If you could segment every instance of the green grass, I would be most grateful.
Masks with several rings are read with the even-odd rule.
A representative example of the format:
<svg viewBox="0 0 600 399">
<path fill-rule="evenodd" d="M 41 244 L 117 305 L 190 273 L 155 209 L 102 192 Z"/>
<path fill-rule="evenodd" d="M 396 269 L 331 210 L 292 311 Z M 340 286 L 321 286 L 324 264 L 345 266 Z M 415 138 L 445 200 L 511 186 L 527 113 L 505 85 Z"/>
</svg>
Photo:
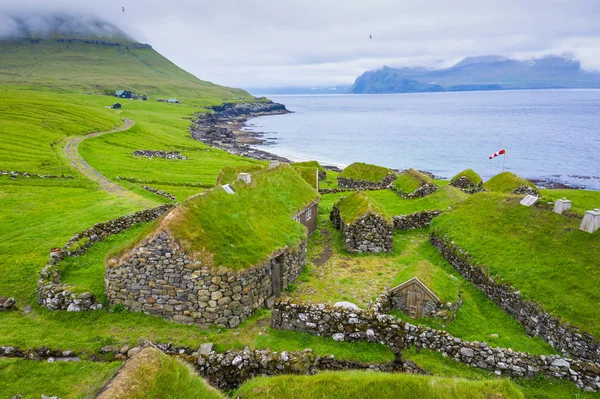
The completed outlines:
<svg viewBox="0 0 600 399">
<path fill-rule="evenodd" d="M 577 214 L 582 215 L 588 210 L 600 208 L 600 191 L 582 190 L 549 189 L 542 189 L 541 193 L 543 197 L 540 201 L 553 201 L 566 197 L 567 199 L 572 201 L 572 212 Z"/>
<path fill-rule="evenodd" d="M 534 189 L 537 189 L 535 185 L 527 180 L 520 177 L 512 173 L 507 171 L 499 174 L 493 177 L 489 180 L 484 183 L 483 186 L 486 190 L 494 192 L 506 193 L 510 193 L 522 186 L 528 186 Z"/>
<path fill-rule="evenodd" d="M 600 233 L 590 234 L 578 230 L 580 219 L 555 214 L 541 207 L 527 207 L 519 205 L 518 198 L 489 193 L 479 193 L 466 200 L 452 212 L 437 218 L 432 223 L 432 228 L 438 235 L 446 234 L 458 245 L 468 251 L 476 262 L 489 267 L 491 274 L 516 287 L 521 293 L 521 297 L 534 300 L 542 305 L 545 309 L 596 336 L 600 337 L 600 320 L 596 317 L 600 294 L 597 289 L 600 279 L 600 259 L 597 255 L 600 251 Z"/>
<path fill-rule="evenodd" d="M 100 397 L 108 399 L 116 398 L 143 399 L 149 398 L 154 399 L 222 399 L 225 397 L 220 392 L 212 387 L 193 370 L 192 366 L 174 357 L 166 355 L 156 349 L 150 347 L 142 350 L 127 362 Z"/>
<path fill-rule="evenodd" d="M 226 266 L 237 270 L 253 266 L 267 259 L 270 254 L 287 246 L 296 246 L 306 235 L 306 228 L 292 219 L 296 213 L 318 198 L 318 193 L 313 189 L 289 166 L 283 166 L 255 174 L 250 185 L 237 180 L 232 185 L 237 192 L 231 196 L 219 187 L 204 195 L 186 201 L 176 212 L 174 216 L 160 226 L 171 233 L 190 253 L 202 260 L 204 265 Z"/>
<path fill-rule="evenodd" d="M 297 166 L 296 164 L 292 164 L 292 168 L 312 187 L 318 189 L 319 184 L 318 179 L 318 169 L 313 166 Z"/>
<path fill-rule="evenodd" d="M 261 398 L 300 398 L 304 399 L 317 398 L 345 398 L 349 399 L 358 398 L 416 398 L 425 399 L 432 398 L 457 399 L 524 398 L 523 394 L 515 384 L 508 380 L 489 380 L 477 381 L 462 379 L 454 379 L 404 374 L 391 374 L 360 371 L 332 372 L 320 373 L 313 376 L 302 376 L 288 375 L 272 377 L 259 377 L 244 383 L 233 395 L 242 399 Z"/>
<path fill-rule="evenodd" d="M 351 224 L 361 217 L 367 214 L 376 214 L 391 222 L 391 215 L 376 203 L 370 200 L 369 196 L 363 192 L 353 192 L 348 194 L 338 202 L 338 208 L 340 212 L 340 215 L 344 223 Z"/>
<path fill-rule="evenodd" d="M 413 192 L 425 184 L 430 183 L 434 181 L 427 176 L 414 169 L 410 169 L 399 175 L 399 177 L 392 183 L 394 188 L 400 192 L 405 194 L 409 194 Z"/>
<path fill-rule="evenodd" d="M 410 199 L 405 199 L 399 196 L 394 192 L 390 190 L 382 190 L 372 191 L 368 193 L 369 198 L 388 214 L 393 215 L 406 215 L 425 210 L 447 210 L 452 207 L 468 198 L 467 194 L 456 188 L 451 186 L 446 186 L 430 195 L 422 198 Z"/>
<path fill-rule="evenodd" d="M 319 185 L 320 189 L 326 189 L 339 188 L 337 180 L 339 173 L 328 169 L 326 169 L 326 177 L 324 180 L 320 181 Z"/>
<path fill-rule="evenodd" d="M 15 395 L 20 394 L 26 399 L 38 399 L 43 395 L 74 399 L 92 397 L 99 390 L 101 386 L 109 380 L 121 364 L 114 362 L 91 362 L 85 361 L 62 363 L 64 362 L 49 363 L 42 361 L 37 361 L 17 359 L 0 359 L 0 398 L 11 398 Z"/>
<path fill-rule="evenodd" d="M 390 169 L 383 167 L 375 165 L 358 162 L 355 162 L 343 169 L 341 173 L 337 176 L 344 178 L 358 180 L 364 180 L 374 182 L 379 182 L 385 177 L 392 172 Z"/>
<path fill-rule="evenodd" d="M 231 183 L 237 179 L 239 173 L 254 173 L 259 171 L 265 168 L 265 166 L 257 163 L 258 164 L 250 164 L 239 166 L 226 166 L 220 171 L 217 179 L 217 183 L 222 185 Z"/>
<path fill-rule="evenodd" d="M 453 182 L 463 176 L 470 180 L 473 184 L 473 186 L 478 186 L 482 181 L 482 180 L 481 176 L 471 169 L 467 169 L 463 171 L 454 176 L 451 180 L 451 182 Z"/>
<path fill-rule="evenodd" d="M 297 162 L 293 163 L 293 167 L 316 167 L 319 171 L 320 172 L 326 172 L 326 170 L 316 161 L 306 161 L 302 162 Z"/>
</svg>

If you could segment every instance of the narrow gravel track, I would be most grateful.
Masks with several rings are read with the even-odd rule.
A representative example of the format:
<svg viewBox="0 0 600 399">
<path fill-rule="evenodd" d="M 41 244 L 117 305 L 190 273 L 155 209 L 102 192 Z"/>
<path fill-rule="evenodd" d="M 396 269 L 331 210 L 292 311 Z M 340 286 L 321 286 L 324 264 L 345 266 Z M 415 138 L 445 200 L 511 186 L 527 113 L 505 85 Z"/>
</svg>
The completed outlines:
<svg viewBox="0 0 600 399">
<path fill-rule="evenodd" d="M 113 130 L 101 132 L 96 132 L 83 135 L 70 137 L 66 139 L 64 150 L 65 155 L 71 164 L 75 168 L 84 175 L 101 186 L 101 188 L 113 194 L 130 199 L 135 194 L 105 177 L 99 172 L 89 165 L 81 156 L 78 151 L 78 146 L 82 141 L 86 139 L 100 136 L 105 134 L 118 132 L 127 130 L 134 126 L 134 121 L 126 118 L 124 120 L 125 124 L 124 125 Z"/>
</svg>

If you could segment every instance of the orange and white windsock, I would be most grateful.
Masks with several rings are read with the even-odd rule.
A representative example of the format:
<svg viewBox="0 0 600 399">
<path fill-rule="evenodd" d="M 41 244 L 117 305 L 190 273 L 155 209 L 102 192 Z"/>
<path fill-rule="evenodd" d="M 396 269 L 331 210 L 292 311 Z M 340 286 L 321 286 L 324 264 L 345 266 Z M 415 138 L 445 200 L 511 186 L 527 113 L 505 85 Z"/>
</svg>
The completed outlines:
<svg viewBox="0 0 600 399">
<path fill-rule="evenodd" d="M 507 152 L 503 149 L 502 149 L 498 151 L 492 155 L 489 156 L 489 158 L 490 160 L 500 155 L 503 155 Z"/>
</svg>

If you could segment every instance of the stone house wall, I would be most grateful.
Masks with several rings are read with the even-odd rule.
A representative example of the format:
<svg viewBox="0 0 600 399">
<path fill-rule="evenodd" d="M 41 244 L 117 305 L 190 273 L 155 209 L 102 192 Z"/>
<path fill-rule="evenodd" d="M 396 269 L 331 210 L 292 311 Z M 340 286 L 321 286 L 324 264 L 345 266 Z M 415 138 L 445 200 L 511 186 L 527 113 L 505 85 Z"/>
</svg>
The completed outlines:
<svg viewBox="0 0 600 399">
<path fill-rule="evenodd" d="M 393 224 L 395 230 L 409 230 L 428 227 L 432 219 L 441 214 L 443 212 L 439 210 L 428 210 L 417 212 L 407 215 L 393 216 Z"/>
<path fill-rule="evenodd" d="M 362 180 L 339 177 L 337 178 L 338 182 L 338 186 L 343 189 L 361 190 L 386 189 L 397 177 L 394 173 L 390 173 L 378 182 L 375 182 L 366 180 Z"/>
<path fill-rule="evenodd" d="M 421 186 L 415 190 L 411 193 L 405 193 L 397 189 L 393 186 L 390 186 L 391 189 L 404 198 L 408 199 L 421 198 L 432 194 L 440 188 L 436 185 L 431 183 L 426 183 Z"/>
<path fill-rule="evenodd" d="M 539 336 L 563 354 L 600 363 L 600 342 L 593 336 L 577 328 L 562 322 L 556 317 L 544 311 L 538 303 L 521 299 L 517 289 L 505 283 L 497 283 L 488 273 L 485 266 L 477 266 L 468 253 L 452 242 L 448 237 L 440 236 L 434 231 L 431 235 L 430 239 L 432 243 L 447 261 L 466 279 L 482 291 L 501 308 L 523 325 L 527 333 L 532 336 Z"/>
<path fill-rule="evenodd" d="M 540 374 L 553 378 L 571 380 L 580 388 L 590 392 L 600 389 L 600 368 L 594 363 L 581 359 L 576 360 L 553 355 L 546 356 L 517 352 L 511 349 L 491 347 L 484 342 L 468 342 L 452 336 L 447 332 L 410 324 L 394 317 L 363 310 L 353 310 L 321 304 L 314 304 L 287 299 L 276 301 L 273 309 L 271 327 L 277 329 L 305 332 L 314 335 L 332 338 L 337 341 L 363 341 L 388 345 L 398 355 L 403 349 L 412 347 L 425 348 L 442 353 L 472 367 L 488 370 L 498 375 L 514 377 L 533 377 Z"/>
<path fill-rule="evenodd" d="M 212 324 L 219 326 L 233 328 L 248 317 L 257 308 L 265 307 L 269 298 L 280 295 L 274 289 L 283 290 L 296 279 L 306 262 L 306 239 L 295 248 L 288 248 L 274 255 L 270 259 L 250 269 L 237 271 L 222 267 L 214 268 L 202 265 L 199 261 L 193 261 L 186 253 L 165 231 L 161 231 L 154 237 L 146 240 L 123 256 L 116 264 L 108 265 L 105 276 L 106 295 L 112 304 L 120 304 L 132 311 L 139 311 L 184 323 L 192 323 L 206 327 Z"/>
<path fill-rule="evenodd" d="M 344 237 L 344 242 L 346 250 L 351 253 L 359 253 L 372 252 L 376 253 L 383 252 L 393 252 L 393 224 L 387 221 L 382 217 L 376 214 L 368 213 L 362 216 L 351 224 L 346 224 L 342 219 L 339 213 L 339 210 L 335 204 L 330 214 L 330 219 L 335 227 L 339 229 Z"/>
<path fill-rule="evenodd" d="M 93 227 L 74 235 L 64 246 L 49 259 L 48 263 L 41 271 L 37 286 L 37 299 L 39 304 L 51 310 L 83 311 L 101 309 L 102 305 L 94 295 L 88 292 L 80 293 L 75 293 L 72 287 L 62 284 L 59 264 L 66 256 L 81 256 L 93 245 L 110 235 L 117 234 L 134 225 L 155 220 L 174 206 L 170 204 L 165 204 L 155 208 L 147 209 L 102 223 L 96 223 Z"/>
<path fill-rule="evenodd" d="M 487 191 L 483 187 L 483 181 L 476 185 L 469 179 L 465 176 L 461 176 L 454 181 L 449 184 L 452 186 L 458 188 L 462 191 L 466 193 L 471 194 L 482 191 Z"/>
</svg>

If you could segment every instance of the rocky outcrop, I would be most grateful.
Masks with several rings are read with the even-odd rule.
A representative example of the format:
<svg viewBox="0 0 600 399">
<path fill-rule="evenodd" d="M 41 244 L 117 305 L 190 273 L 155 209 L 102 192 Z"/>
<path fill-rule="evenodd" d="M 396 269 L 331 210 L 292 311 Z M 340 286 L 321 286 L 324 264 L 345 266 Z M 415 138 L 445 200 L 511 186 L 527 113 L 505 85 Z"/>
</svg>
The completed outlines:
<svg viewBox="0 0 600 399">
<path fill-rule="evenodd" d="M 543 374 L 548 377 L 573 381 L 578 387 L 588 391 L 600 390 L 600 368 L 595 363 L 583 360 L 575 360 L 555 355 L 535 355 L 504 348 L 490 347 L 484 342 L 468 342 L 452 336 L 446 332 L 421 326 L 416 326 L 393 317 L 369 311 L 348 309 L 286 299 L 276 302 L 273 309 L 271 327 L 277 329 L 304 332 L 319 336 L 330 337 L 337 341 L 363 341 L 387 345 L 397 354 L 409 347 L 423 348 L 439 352 L 469 366 L 487 370 L 500 376 L 519 377 L 532 377 Z"/>
<path fill-rule="evenodd" d="M 159 158 L 168 159 L 172 159 L 187 160 L 188 158 L 184 156 L 178 151 L 167 152 L 158 150 L 136 150 L 132 155 L 137 156 L 145 157 L 151 159 L 155 157 Z"/>
<path fill-rule="evenodd" d="M 175 240 L 165 231 L 161 231 L 126 253 L 121 259 L 110 262 L 105 273 L 106 295 L 112 304 L 119 304 L 132 311 L 139 311 L 183 323 L 195 324 L 205 327 L 212 325 L 231 328 L 236 327 L 256 309 L 266 306 L 269 298 L 280 294 L 273 292 L 273 278 L 279 279 L 277 285 L 283 290 L 296 279 L 306 261 L 306 240 L 295 248 L 287 248 L 272 255 L 270 259 L 250 269 L 236 271 L 224 267 L 213 268 L 191 258 Z"/>
<path fill-rule="evenodd" d="M 532 301 L 521 299 L 519 291 L 515 288 L 505 283 L 496 282 L 489 274 L 486 267 L 477 265 L 472 259 L 470 255 L 445 236 L 440 236 L 435 230 L 431 235 L 431 242 L 448 262 L 466 279 L 482 291 L 494 302 L 523 325 L 527 333 L 532 336 L 539 336 L 555 348 L 564 354 L 575 358 L 588 360 L 600 363 L 600 342 L 590 334 L 563 322 L 558 318 L 544 311 L 540 305 Z"/>
<path fill-rule="evenodd" d="M 1 297 L 0 298 L 0 312 L 5 311 L 7 311 L 12 310 L 16 302 L 14 298 L 10 297 L 11 298 Z"/>
<path fill-rule="evenodd" d="M 395 230 L 409 230 L 423 228 L 428 227 L 432 219 L 436 217 L 442 213 L 442 211 L 436 210 L 428 210 L 405 215 L 393 216 L 393 225 Z"/>
<path fill-rule="evenodd" d="M 283 114 L 290 113 L 290 111 L 286 109 L 285 105 L 268 100 L 266 101 L 236 103 L 226 103 L 217 106 L 213 106 L 212 109 L 217 117 L 223 118 L 227 118 L 243 116 L 250 117 L 265 115 Z"/>
<path fill-rule="evenodd" d="M 101 241 L 109 235 L 117 234 L 134 225 L 151 221 L 156 219 L 174 206 L 166 203 L 158 207 L 141 211 L 103 223 L 96 223 L 93 227 L 75 235 L 62 248 L 55 248 L 52 252 L 47 265 L 41 271 L 37 286 L 37 299 L 39 304 L 51 310 L 84 311 L 101 309 L 103 306 L 93 294 L 89 292 L 78 293 L 70 286 L 62 284 L 59 264 L 66 256 L 81 256 L 95 243 Z"/>
<path fill-rule="evenodd" d="M 393 173 L 390 173 L 379 181 L 380 182 L 375 182 L 367 180 L 354 179 L 339 177 L 337 179 L 339 188 L 350 190 L 357 191 L 384 189 L 388 187 L 397 177 L 397 175 Z"/>
</svg>

